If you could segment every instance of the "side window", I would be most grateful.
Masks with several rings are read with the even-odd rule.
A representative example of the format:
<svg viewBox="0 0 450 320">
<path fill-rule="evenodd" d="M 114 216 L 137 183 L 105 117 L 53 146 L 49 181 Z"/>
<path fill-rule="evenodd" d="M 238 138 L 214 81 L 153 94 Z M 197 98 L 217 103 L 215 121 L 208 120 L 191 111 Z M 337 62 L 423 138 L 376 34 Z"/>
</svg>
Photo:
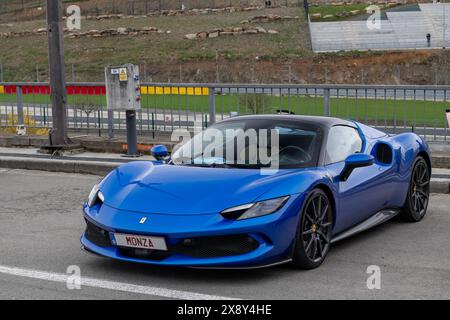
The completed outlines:
<svg viewBox="0 0 450 320">
<path fill-rule="evenodd" d="M 350 155 L 361 151 L 362 147 L 362 141 L 360 136 L 357 130 L 353 128 L 346 126 L 335 126 L 330 129 L 327 142 L 326 149 L 327 156 L 326 163 L 329 164 L 335 163 L 343 161 Z"/>
</svg>

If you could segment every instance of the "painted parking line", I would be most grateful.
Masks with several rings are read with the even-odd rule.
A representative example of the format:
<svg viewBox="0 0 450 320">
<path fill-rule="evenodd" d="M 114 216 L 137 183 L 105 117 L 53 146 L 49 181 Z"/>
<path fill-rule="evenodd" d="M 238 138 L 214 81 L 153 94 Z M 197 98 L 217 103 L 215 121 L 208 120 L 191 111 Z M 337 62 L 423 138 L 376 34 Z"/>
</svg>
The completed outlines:
<svg viewBox="0 0 450 320">
<path fill-rule="evenodd" d="M 175 290 L 148 286 L 143 286 L 120 282 L 99 279 L 86 277 L 81 277 L 80 285 L 84 286 L 137 294 L 156 296 L 166 298 L 189 300 L 241 300 L 235 298 L 197 293 L 193 292 Z M 28 269 L 0 265 L 0 274 L 10 275 L 47 281 L 65 283 L 72 277 L 71 275 Z"/>
</svg>

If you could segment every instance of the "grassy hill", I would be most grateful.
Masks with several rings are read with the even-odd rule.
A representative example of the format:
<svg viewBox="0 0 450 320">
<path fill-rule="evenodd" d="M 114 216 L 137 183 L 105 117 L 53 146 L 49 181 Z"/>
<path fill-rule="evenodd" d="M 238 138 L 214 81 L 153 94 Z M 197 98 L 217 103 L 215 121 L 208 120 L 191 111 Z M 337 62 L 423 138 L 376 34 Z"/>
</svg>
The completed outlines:
<svg viewBox="0 0 450 320">
<path fill-rule="evenodd" d="M 387 52 L 380 51 L 315 54 L 310 50 L 310 38 L 307 24 L 302 7 L 290 7 L 241 12 L 193 15 L 144 17 L 138 16 L 107 20 L 82 20 L 82 31 L 114 29 L 121 27 L 141 28 L 151 26 L 161 29 L 162 33 L 134 36 L 121 36 L 98 38 L 65 38 L 67 81 L 103 81 L 104 66 L 111 64 L 133 63 L 141 65 L 142 80 L 149 82 L 210 82 L 249 83 L 335 83 L 380 84 L 450 84 L 450 53 L 446 50 L 430 50 Z M 47 81 L 47 38 L 45 34 L 11 38 L 0 37 L 0 63 L 3 67 L 5 81 Z M 242 27 L 241 21 L 253 16 L 268 14 L 298 16 L 300 19 L 286 20 L 267 23 L 255 23 L 250 25 L 276 30 L 279 34 L 260 34 L 228 36 L 198 40 L 190 40 L 183 38 L 186 34 L 226 27 Z M 45 20 L 40 19 L 28 21 L 0 23 L 0 33 L 16 31 L 27 31 L 45 27 Z M 105 3 L 117 3 L 129 0 L 86 0 L 83 5 L 98 6 Z M 217 3 L 222 0 L 210 1 L 210 4 Z"/>
<path fill-rule="evenodd" d="M 186 65 L 186 76 L 190 81 L 197 72 L 192 64 L 211 62 L 215 71 L 216 52 L 217 52 L 219 64 L 240 61 L 280 61 L 307 56 L 311 54 L 308 29 L 303 9 L 297 7 L 293 8 L 277 8 L 254 11 L 200 15 L 140 17 L 105 20 L 82 20 L 82 31 L 101 30 L 123 27 L 141 28 L 149 25 L 161 29 L 164 33 L 133 37 L 127 36 L 99 38 L 90 38 L 66 39 L 65 44 L 67 70 L 70 80 L 73 63 L 76 73 L 76 78 L 84 80 L 102 80 L 104 65 L 130 62 L 146 66 L 148 75 L 152 80 L 167 81 L 166 69 L 174 73 L 173 78 L 178 78 L 175 74 Z M 36 81 L 36 66 L 37 64 L 39 76 L 42 80 L 47 78 L 47 39 L 45 35 L 34 35 L 22 37 L 1 38 L 0 61 L 3 65 L 5 74 L 4 79 L 10 81 Z M 251 16 L 265 14 L 298 16 L 301 19 L 253 24 L 268 29 L 278 30 L 279 34 L 268 34 L 225 36 L 213 39 L 191 40 L 184 39 L 184 34 L 206 31 L 216 28 L 242 26 L 240 22 Z M 15 22 L 2 25 L 0 32 L 19 31 L 28 31 L 46 26 L 44 19 L 35 21 Z"/>
</svg>

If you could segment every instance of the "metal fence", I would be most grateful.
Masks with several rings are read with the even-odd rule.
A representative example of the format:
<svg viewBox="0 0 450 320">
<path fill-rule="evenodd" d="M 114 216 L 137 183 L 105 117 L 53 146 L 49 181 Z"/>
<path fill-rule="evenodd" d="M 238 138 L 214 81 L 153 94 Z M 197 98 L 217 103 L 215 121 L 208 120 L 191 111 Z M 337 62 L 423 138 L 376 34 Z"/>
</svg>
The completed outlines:
<svg viewBox="0 0 450 320">
<path fill-rule="evenodd" d="M 235 7 L 239 7 L 260 6 L 264 5 L 265 0 L 115 0 L 99 1 L 86 4 L 87 1 L 79 0 L 63 0 L 63 3 L 72 4 L 77 4 L 82 7 L 84 14 L 106 14 L 115 13 L 128 14 L 132 15 L 139 14 L 146 14 L 150 12 L 154 12 L 166 10 L 180 10 L 183 6 L 187 9 L 195 9 Z M 47 1 L 43 0 L 26 0 L 16 1 L 0 0 L 0 14 L 5 13 L 17 12 L 40 7 L 45 7 Z M 297 0 L 271 0 L 273 6 L 286 6 L 297 5 L 301 2 Z"/>
<path fill-rule="evenodd" d="M 288 114 L 332 116 L 356 120 L 371 125 L 389 133 L 397 133 L 413 131 L 429 140 L 447 141 L 448 127 L 446 116 L 450 86 L 338 85 L 271 85 L 239 84 L 183 84 L 150 83 L 141 85 L 142 101 L 142 110 L 138 112 L 137 127 L 140 135 L 154 135 L 158 132 L 169 132 L 180 128 L 190 130 L 205 128 L 213 122 L 222 120 L 234 115 L 283 113 Z M 105 135 L 123 132 L 126 128 L 125 112 L 107 111 L 104 83 L 67 83 L 68 102 L 68 128 L 91 134 Z M 52 124 L 52 113 L 50 99 L 50 90 L 47 83 L 0 83 L 0 128 L 14 128 L 22 121 L 29 128 L 50 128 Z"/>
</svg>

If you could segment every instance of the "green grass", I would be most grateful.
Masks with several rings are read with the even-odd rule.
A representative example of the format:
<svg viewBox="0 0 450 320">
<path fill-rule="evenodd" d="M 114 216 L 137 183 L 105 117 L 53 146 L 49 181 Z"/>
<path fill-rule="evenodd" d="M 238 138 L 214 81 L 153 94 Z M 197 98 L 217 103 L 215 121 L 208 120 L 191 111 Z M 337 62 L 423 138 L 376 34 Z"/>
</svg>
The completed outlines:
<svg viewBox="0 0 450 320">
<path fill-rule="evenodd" d="M 398 126 L 413 126 L 435 126 L 442 127 L 446 126 L 445 115 L 445 109 L 449 107 L 447 103 L 440 101 L 423 101 L 383 99 L 369 99 L 365 100 L 352 98 L 331 98 L 331 115 L 337 117 L 358 120 L 364 122 L 383 124 L 391 125 L 395 122 Z M 209 113 L 209 96 L 165 95 L 143 95 L 142 102 L 142 107 L 151 111 L 160 112 L 165 108 L 167 114 L 187 111 Z M 287 95 L 281 96 L 267 96 L 258 103 L 258 113 L 274 113 L 280 109 L 292 111 L 296 114 L 311 115 L 323 115 L 323 104 L 322 97 Z M 229 94 L 216 96 L 216 114 L 228 114 L 232 111 L 236 111 L 240 114 L 249 114 L 254 113 L 252 99 L 256 99 L 253 93 L 246 95 Z M 99 106 L 106 106 L 106 100 L 105 96 L 68 96 L 68 103 L 78 105 L 92 105 L 94 110 Z M 23 102 L 30 105 L 50 103 L 49 96 L 41 95 L 24 95 Z M 15 95 L 0 95 L 0 102 L 7 103 L 13 103 L 17 101 Z"/>
</svg>

